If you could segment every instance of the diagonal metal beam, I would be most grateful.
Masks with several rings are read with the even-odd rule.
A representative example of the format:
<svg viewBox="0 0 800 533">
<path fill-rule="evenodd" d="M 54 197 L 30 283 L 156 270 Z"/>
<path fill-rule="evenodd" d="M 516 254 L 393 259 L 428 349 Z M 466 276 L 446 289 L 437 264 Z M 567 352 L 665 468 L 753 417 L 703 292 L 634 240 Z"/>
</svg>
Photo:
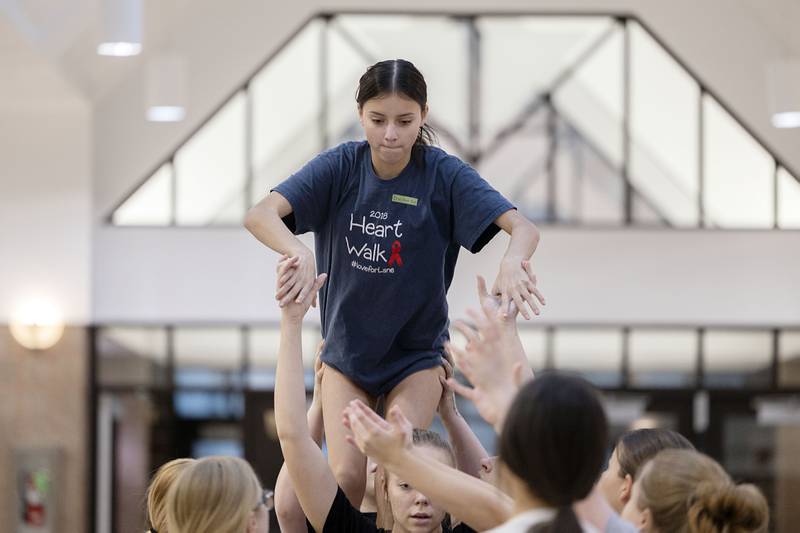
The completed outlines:
<svg viewBox="0 0 800 533">
<path fill-rule="evenodd" d="M 576 132 L 581 142 L 609 168 L 622 176 L 621 170 L 618 165 L 611 161 L 605 153 L 585 135 L 581 131 L 578 127 L 563 114 L 554 103 L 551 102 L 551 108 L 561 122 L 562 121 L 572 131 Z M 655 204 L 651 201 L 628 179 L 623 177 L 623 179 L 631 189 L 632 195 L 641 199 L 659 218 L 662 223 L 669 227 L 675 227 L 673 223 L 667 218 Z"/>
<path fill-rule="evenodd" d="M 485 150 L 476 154 L 477 160 L 490 156 L 497 151 L 508 138 L 522 129 L 530 117 L 545 105 L 552 94 L 571 78 L 574 74 L 614 33 L 618 28 L 618 24 L 613 24 L 585 49 L 571 65 L 560 73 L 547 88 L 537 93 L 511 122 L 496 134 Z"/>
</svg>

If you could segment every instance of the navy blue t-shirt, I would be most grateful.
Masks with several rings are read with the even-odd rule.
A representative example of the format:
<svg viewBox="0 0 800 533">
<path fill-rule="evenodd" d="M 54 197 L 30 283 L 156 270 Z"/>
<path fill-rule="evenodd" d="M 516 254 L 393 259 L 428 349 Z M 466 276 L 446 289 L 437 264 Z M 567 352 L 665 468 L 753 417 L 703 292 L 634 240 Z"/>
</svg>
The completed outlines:
<svg viewBox="0 0 800 533">
<path fill-rule="evenodd" d="M 448 339 L 448 311 L 446 293 L 451 283 L 460 246 L 476 253 L 499 231 L 493 220 L 514 207 L 468 164 L 436 147 L 418 147 L 419 152 L 397 177 L 384 181 L 375 174 L 367 141 L 345 143 L 322 153 L 274 189 L 286 198 L 294 211 L 283 220 L 296 235 L 314 231 L 317 271 L 329 275 L 320 295 L 322 333 L 325 343 L 321 359 L 373 396 L 385 394 L 411 373 L 440 365 L 444 342 Z"/>
</svg>

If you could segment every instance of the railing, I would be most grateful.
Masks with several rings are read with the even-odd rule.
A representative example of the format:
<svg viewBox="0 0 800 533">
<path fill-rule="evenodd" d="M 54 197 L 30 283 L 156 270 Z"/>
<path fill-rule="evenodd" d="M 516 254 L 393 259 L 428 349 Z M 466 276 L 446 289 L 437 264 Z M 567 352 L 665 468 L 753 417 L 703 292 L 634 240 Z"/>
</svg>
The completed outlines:
<svg viewBox="0 0 800 533">
<path fill-rule="evenodd" d="M 766 391 L 800 392 L 800 328 L 769 328 L 754 326 L 722 326 L 623 324 L 614 325 L 582 324 L 542 325 L 520 324 L 520 336 L 534 370 L 555 369 L 579 372 L 599 387 L 609 390 L 623 390 L 657 388 L 676 389 L 750 389 Z M 93 328 L 92 344 L 96 347 L 96 374 L 91 377 L 97 387 L 104 390 L 247 390 L 272 389 L 280 329 L 277 323 L 260 324 L 108 325 Z M 320 337 L 319 327 L 311 323 L 304 331 L 304 359 L 310 383 L 313 360 Z M 455 344 L 464 341 L 454 333 Z"/>
</svg>

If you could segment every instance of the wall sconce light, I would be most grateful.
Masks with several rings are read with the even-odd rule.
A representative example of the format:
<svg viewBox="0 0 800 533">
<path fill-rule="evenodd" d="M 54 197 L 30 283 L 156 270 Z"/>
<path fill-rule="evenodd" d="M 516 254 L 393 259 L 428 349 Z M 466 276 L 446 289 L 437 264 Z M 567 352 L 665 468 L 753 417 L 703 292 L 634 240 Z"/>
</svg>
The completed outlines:
<svg viewBox="0 0 800 533">
<path fill-rule="evenodd" d="M 48 349 L 55 345 L 61 338 L 65 327 L 60 315 L 54 307 L 46 302 L 38 301 L 29 304 L 10 320 L 10 331 L 15 340 L 21 345 L 29 350 L 40 351 Z"/>
</svg>

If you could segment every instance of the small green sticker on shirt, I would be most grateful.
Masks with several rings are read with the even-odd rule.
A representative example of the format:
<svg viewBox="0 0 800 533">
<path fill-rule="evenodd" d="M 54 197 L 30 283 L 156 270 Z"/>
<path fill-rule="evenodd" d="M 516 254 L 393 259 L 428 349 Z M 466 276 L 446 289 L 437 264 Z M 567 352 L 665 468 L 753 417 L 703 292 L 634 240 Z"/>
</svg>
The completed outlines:
<svg viewBox="0 0 800 533">
<path fill-rule="evenodd" d="M 417 206 L 418 200 L 417 198 L 396 194 L 392 194 L 392 202 L 404 204 L 413 206 Z"/>
</svg>

